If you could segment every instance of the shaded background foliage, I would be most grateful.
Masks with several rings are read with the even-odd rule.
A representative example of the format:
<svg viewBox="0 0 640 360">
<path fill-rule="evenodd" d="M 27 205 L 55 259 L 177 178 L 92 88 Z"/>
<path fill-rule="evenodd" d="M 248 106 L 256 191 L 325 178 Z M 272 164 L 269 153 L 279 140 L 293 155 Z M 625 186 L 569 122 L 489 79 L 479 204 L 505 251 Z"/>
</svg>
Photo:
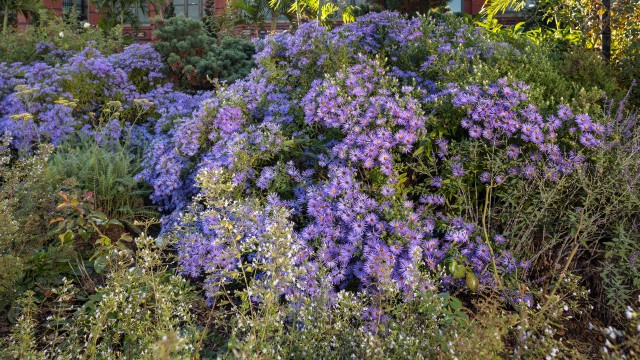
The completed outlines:
<svg viewBox="0 0 640 360">
<path fill-rule="evenodd" d="M 420 14 L 426 14 L 431 9 L 446 5 L 449 1 L 445 0 L 430 0 L 426 1 L 406 0 L 373 0 L 369 2 L 372 6 L 373 9 L 377 9 L 393 11 L 397 11 L 401 13 L 409 15 Z"/>
</svg>

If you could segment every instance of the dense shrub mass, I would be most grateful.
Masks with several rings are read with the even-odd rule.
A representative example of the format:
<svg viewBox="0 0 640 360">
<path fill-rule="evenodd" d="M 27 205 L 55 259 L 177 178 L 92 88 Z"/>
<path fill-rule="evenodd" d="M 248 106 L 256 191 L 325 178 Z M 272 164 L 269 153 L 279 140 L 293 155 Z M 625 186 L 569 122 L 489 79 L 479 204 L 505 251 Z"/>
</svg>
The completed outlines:
<svg viewBox="0 0 640 360">
<path fill-rule="evenodd" d="M 169 76 L 176 84 L 197 89 L 213 89 L 212 81 L 232 82 L 238 79 L 245 77 L 253 66 L 252 57 L 255 51 L 253 44 L 243 39 L 227 37 L 219 40 L 209 35 L 202 22 L 182 16 L 178 16 L 160 21 L 154 33 L 155 42 L 153 46 L 162 56 L 167 66 L 167 72 Z"/>
<path fill-rule="evenodd" d="M 256 357 L 345 358 L 492 358 L 499 356 L 534 358 L 581 355 L 556 333 L 565 323 L 590 316 L 588 286 L 606 299 L 606 313 L 621 322 L 638 318 L 631 305 L 638 295 L 640 139 L 637 114 L 625 110 L 626 98 L 614 104 L 602 93 L 616 88 L 615 79 L 593 79 L 578 70 L 558 72 L 571 65 L 525 39 L 479 29 L 454 16 L 405 17 L 391 12 L 366 14 L 355 22 L 330 30 L 313 22 L 257 42 L 256 65 L 245 78 L 232 68 L 234 84 L 218 84 L 216 91 L 191 94 L 176 91 L 161 78 L 163 57 L 181 63 L 168 47 L 158 53 L 149 45 L 133 45 L 106 57 L 91 45 L 81 52 L 62 53 L 56 63 L 0 64 L 0 128 L 4 132 L 0 184 L 11 190 L 21 186 L 27 164 L 40 164 L 40 170 L 19 194 L 26 199 L 53 179 L 55 191 L 77 189 L 77 194 L 60 193 L 61 200 L 49 212 L 56 227 L 39 246 L 91 254 L 89 270 L 83 263 L 55 274 L 81 273 L 82 290 L 69 292 L 69 281 L 56 281 L 54 295 L 42 290 L 45 280 L 19 274 L 53 267 L 57 260 L 38 261 L 29 251 L 16 253 L 14 238 L 24 231 L 31 241 L 42 224 L 24 221 L 15 196 L 0 197 L 8 210 L 0 213 L 12 225 L 2 232 L 2 292 L 17 297 L 10 284 L 60 302 L 56 320 L 43 326 L 44 339 L 36 346 L 32 292 L 17 304 L 21 314 L 8 346 L 12 354 L 81 354 L 106 357 L 142 353 L 148 356 Z M 150 201 L 164 214 L 156 243 L 145 234 L 135 241 L 123 231 L 152 226 L 132 214 L 128 226 L 110 218 L 126 206 L 144 206 L 136 180 L 151 187 Z M 606 352 L 634 357 L 635 323 L 626 321 L 628 335 L 608 327 Z M 193 287 L 165 266 L 174 261 L 181 276 L 192 278 L 203 291 L 206 305 L 169 310 L 192 300 Z M 119 316 L 133 310 L 127 298 L 137 300 L 136 323 Z M 594 58 L 588 71 L 605 74 L 607 68 Z M 190 80 L 204 80 L 186 67 L 176 70 Z M 172 42 L 190 58 L 189 41 Z M 86 161 L 91 171 L 64 171 Z M 57 259 L 54 250 L 40 250 L 41 259 Z M 44 214 L 46 205 L 41 197 L 32 207 Z M 201 334 L 195 323 L 207 310 Z M 474 311 L 470 317 L 458 296 Z M 175 248 L 175 261 L 165 247 Z"/>
<path fill-rule="evenodd" d="M 39 61 L 43 61 L 51 63 L 59 63 L 63 57 L 80 51 L 86 47 L 87 43 L 94 42 L 103 54 L 110 54 L 121 51 L 125 44 L 125 40 L 122 34 L 122 27 L 117 27 L 110 29 L 99 29 L 85 21 L 78 21 L 80 15 L 76 12 L 66 14 L 62 17 L 58 14 L 49 13 L 43 10 L 37 14 L 37 21 L 33 21 L 32 25 L 18 31 L 14 29 L 0 34 L 0 63 L 5 62 L 10 63 L 19 62 L 24 64 Z"/>
<path fill-rule="evenodd" d="M 138 231 L 133 222 L 141 216 L 153 216 L 157 213 L 148 200 L 148 188 L 133 178 L 141 171 L 141 155 L 148 141 L 149 128 L 166 126 L 180 116 L 190 116 L 206 93 L 188 94 L 177 91 L 165 81 L 161 72 L 163 65 L 160 55 L 149 45 L 132 45 L 117 53 L 104 55 L 91 42 L 83 51 L 63 51 L 48 44 L 41 45 L 57 55 L 55 60 L 49 57 L 30 63 L 0 63 L 0 131 L 2 135 L 0 181 L 3 226 L 0 232 L 0 249 L 3 277 L 0 285 L 2 293 L 3 321 L 17 310 L 11 300 L 22 295 L 27 290 L 35 290 L 38 297 L 59 285 L 63 276 L 75 277 L 78 271 L 85 271 L 92 276 L 105 267 L 105 257 L 114 247 L 121 248 L 128 231 Z"/>
<path fill-rule="evenodd" d="M 163 161 L 142 175 L 158 189 L 152 196 L 166 206 L 182 211 L 185 197 L 202 190 L 189 215 L 182 218 L 179 247 L 185 272 L 195 277 L 206 273 L 210 283 L 226 282 L 224 273 L 260 254 L 244 248 L 243 241 L 262 237 L 261 218 L 244 214 L 260 212 L 254 205 L 289 207 L 294 235 L 305 244 L 299 256 L 310 261 L 311 268 L 323 267 L 337 288 L 355 287 L 373 291 L 384 285 L 401 289 L 408 296 L 432 287 L 466 284 L 476 290 L 476 276 L 482 286 L 497 286 L 505 275 L 525 271 L 531 263 L 516 259 L 505 246 L 505 223 L 493 221 L 489 208 L 509 182 L 558 182 L 563 177 L 586 169 L 586 160 L 595 149 L 605 147 L 613 126 L 554 100 L 536 103 L 544 97 L 544 84 L 526 84 L 509 75 L 518 66 L 510 63 L 525 51 L 454 20 L 405 19 L 392 13 L 372 14 L 332 32 L 313 23 L 305 24 L 294 34 L 281 34 L 264 42 L 256 58 L 259 65 L 248 78 L 218 92 L 215 97 L 204 102 L 197 114 L 153 141 L 149 158 Z M 251 209 L 240 211 L 214 207 L 213 187 L 229 188 L 230 200 L 253 199 Z M 446 276 L 435 282 L 431 277 L 446 262 L 457 262 L 462 269 L 456 276 Z M 229 218 L 240 239 L 228 238 L 217 226 Z M 548 63 L 530 70 L 543 72 Z M 187 192 L 197 174 L 196 187 Z"/>
<path fill-rule="evenodd" d="M 171 118 L 178 113 L 188 115 L 198 102 L 198 95 L 193 96 L 175 92 L 170 84 L 166 84 L 161 73 L 163 65 L 161 57 L 150 45 L 132 45 L 125 48 L 123 52 L 106 56 L 90 44 L 82 51 L 77 53 L 61 52 L 60 64 L 37 62 L 26 64 L 15 63 L 11 64 L 1 63 L 0 94 L 2 98 L 0 105 L 0 125 L 4 131 L 12 134 L 14 147 L 25 151 L 39 143 L 51 143 L 56 145 L 81 133 L 92 136 L 102 141 L 119 139 L 130 133 L 133 125 L 144 125 L 151 119 L 155 120 L 164 116 Z M 180 101 L 179 109 L 166 113 L 164 103 L 171 103 Z"/>
<path fill-rule="evenodd" d="M 372 298 L 400 292 L 407 300 L 434 289 L 498 290 L 509 304 L 535 306 L 535 300 L 524 284 L 533 264 L 554 260 L 547 252 L 551 246 L 563 260 L 557 274 L 561 280 L 583 252 L 579 244 L 594 246 L 611 236 L 619 222 L 635 223 L 637 216 L 625 206 L 636 201 L 637 177 L 610 177 L 626 185 L 604 195 L 614 207 L 596 203 L 594 195 L 603 188 L 593 180 L 603 171 L 615 171 L 602 156 L 611 151 L 635 164 L 638 159 L 625 148 L 637 146 L 630 128 L 635 118 L 603 111 L 602 95 L 598 87 L 578 88 L 570 79 L 552 70 L 558 63 L 524 42 L 512 41 L 473 28 L 456 19 L 406 19 L 391 13 L 365 15 L 356 22 L 331 31 L 309 22 L 295 32 L 277 35 L 261 43 L 256 59 L 258 66 L 246 79 L 224 89 L 202 104 L 196 115 L 154 140 L 148 159 L 167 159 L 168 167 L 157 167 L 142 175 L 151 183 L 172 184 L 153 194 L 154 198 L 174 213 L 165 221 L 165 236 L 176 239 L 183 272 L 194 277 L 206 276 L 205 287 L 211 303 L 236 286 L 244 287 L 251 302 L 267 304 L 263 288 L 270 287 L 292 300 L 321 293 L 333 298 L 344 289 L 356 290 Z M 275 224 L 286 231 L 289 246 L 282 249 L 283 236 L 273 236 Z M 377 307 L 376 325 L 386 324 L 384 311 Z M 294 258 L 289 265 L 274 266 L 283 257 Z M 190 196 L 195 196 L 190 206 L 182 207 Z M 323 278 L 332 285 L 322 288 Z"/>
</svg>

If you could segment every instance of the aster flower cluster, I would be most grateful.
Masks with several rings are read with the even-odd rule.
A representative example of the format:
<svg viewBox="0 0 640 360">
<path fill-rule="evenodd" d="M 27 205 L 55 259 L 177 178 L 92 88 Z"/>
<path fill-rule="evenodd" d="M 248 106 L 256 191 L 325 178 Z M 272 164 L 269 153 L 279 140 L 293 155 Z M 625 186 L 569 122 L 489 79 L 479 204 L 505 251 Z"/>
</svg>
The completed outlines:
<svg viewBox="0 0 640 360">
<path fill-rule="evenodd" d="M 302 293 L 312 295 L 318 292 L 318 278 L 319 267 L 311 257 L 313 253 L 311 248 L 297 237 L 293 229 L 293 224 L 289 219 L 290 213 L 275 196 L 270 198 L 266 206 L 262 206 L 256 199 L 235 200 L 227 195 L 237 187 L 229 172 L 218 169 L 202 169 L 196 178 L 198 186 L 203 189 L 203 194 L 207 199 L 206 206 L 196 205 L 188 209 L 180 224 L 180 236 L 178 241 L 179 255 L 184 273 L 196 277 L 206 274 L 205 289 L 210 302 L 228 284 L 238 282 L 244 283 L 245 289 L 253 301 L 259 302 L 274 294 L 297 295 Z M 254 279 L 249 283 L 248 278 Z"/>
<path fill-rule="evenodd" d="M 520 51 L 462 22 L 405 17 L 388 12 L 365 15 L 351 24 L 330 31 L 311 21 L 295 30 L 262 40 L 256 58 L 257 67 L 244 79 L 215 91 L 187 95 L 159 82 L 160 57 L 148 47 L 135 45 L 106 58 L 90 46 L 57 67 L 38 62 L 27 66 L 0 64 L 10 75 L 0 74 L 0 128 L 13 134 L 15 147 L 26 147 L 41 141 L 60 142 L 79 129 L 100 139 L 128 135 L 138 145 L 146 149 L 142 172 L 136 178 L 153 186 L 152 200 L 165 212 L 162 234 L 176 239 L 184 273 L 196 277 L 204 276 L 210 299 L 224 285 L 242 280 L 237 270 L 250 275 L 256 302 L 261 300 L 268 285 L 287 295 L 318 292 L 318 277 L 337 290 L 357 289 L 365 293 L 398 292 L 410 298 L 431 288 L 468 286 L 472 290 L 499 285 L 499 277 L 519 273 L 530 265 L 510 254 L 500 226 L 488 227 L 461 206 L 465 194 L 487 194 L 509 184 L 507 180 L 530 181 L 543 177 L 553 181 L 586 167 L 589 152 L 606 145 L 609 130 L 603 124 L 563 104 L 551 112 L 539 109 L 530 97 L 531 86 L 490 70 L 484 79 L 477 74 Z M 145 114 L 139 122 L 121 115 L 100 123 L 106 112 Z M 465 270 L 444 272 L 445 265 L 454 262 Z M 289 270 L 273 274 L 275 264 Z M 72 82 L 83 85 L 81 93 L 71 86 Z"/>
<path fill-rule="evenodd" d="M 608 129 L 585 114 L 574 115 L 570 106 L 562 105 L 552 113 L 541 111 L 530 99 L 530 85 L 500 77 L 493 82 L 473 83 L 471 73 L 477 63 L 495 64 L 520 51 L 507 44 L 488 40 L 489 36 L 472 27 L 419 18 L 408 20 L 392 12 L 366 15 L 349 25 L 330 31 L 313 23 L 304 24 L 294 33 L 283 33 L 262 41 L 256 58 L 258 66 L 247 78 L 209 95 L 191 115 L 184 114 L 169 122 L 158 121 L 142 178 L 154 185 L 153 200 L 173 213 L 164 220 L 164 236 L 176 236 L 185 274 L 206 277 L 211 297 L 225 280 L 223 275 L 262 256 L 259 248 L 237 250 L 246 239 L 263 239 L 266 230 L 256 223 L 271 223 L 274 207 L 286 209 L 291 237 L 304 254 L 304 260 L 294 266 L 311 268 L 293 282 L 307 284 L 296 290 L 312 289 L 318 276 L 328 280 L 336 291 L 356 288 L 365 293 L 400 292 L 409 298 L 432 288 L 468 286 L 473 289 L 500 285 L 499 277 L 526 272 L 531 263 L 514 258 L 500 228 L 484 228 L 480 221 L 462 218 L 457 197 L 466 192 L 498 191 L 511 178 L 529 182 L 544 177 L 552 181 L 586 167 L 588 153 L 607 142 Z M 232 236 L 222 235 L 221 229 L 210 230 L 223 219 L 231 219 L 230 228 L 237 228 L 239 241 L 227 255 Z M 464 269 L 462 275 L 444 271 L 445 265 L 454 262 Z M 423 58 L 409 61 L 408 52 L 414 57 L 419 48 Z M 225 186 L 204 179 L 225 178 Z M 228 205 L 216 205 L 221 198 L 228 199 Z M 531 304 L 529 296 L 516 299 Z"/>
<path fill-rule="evenodd" d="M 209 95 L 208 93 L 188 94 L 173 90 L 169 84 L 157 88 L 143 95 L 144 99 L 152 104 L 158 114 L 155 119 L 150 119 L 146 126 L 138 130 L 136 142 L 147 150 L 147 155 L 143 160 L 143 171 L 136 176 L 137 181 L 145 181 L 155 189 L 150 198 L 163 208 L 172 210 L 178 207 L 186 205 L 186 199 L 193 195 L 192 177 L 187 179 L 184 175 L 192 165 L 189 159 L 189 155 L 193 155 L 199 148 L 200 124 L 199 116 L 193 116 L 203 102 Z M 173 142 L 174 135 L 177 139 L 178 145 Z"/>
<path fill-rule="evenodd" d="M 424 133 L 425 118 L 417 100 L 408 95 L 413 89 L 405 86 L 395 95 L 389 89 L 395 87 L 392 78 L 385 75 L 385 71 L 376 61 L 365 61 L 348 68 L 345 72 L 340 71 L 330 80 L 316 80 L 301 103 L 305 112 L 305 120 L 309 125 L 318 124 L 330 129 L 339 129 L 347 135 L 332 147 L 332 155 L 343 160 L 349 160 L 368 169 L 378 166 L 386 176 L 392 175 L 393 169 L 392 150 L 396 148 L 403 152 L 408 152 L 419 137 Z"/>
<path fill-rule="evenodd" d="M 102 137 L 106 135 L 117 138 L 123 134 L 123 128 L 129 128 L 133 119 L 127 118 L 126 113 L 133 113 L 136 106 L 134 100 L 160 94 L 152 90 L 161 85 L 161 70 L 163 65 L 160 56 L 148 45 L 132 45 L 124 49 L 122 53 L 104 56 L 90 43 L 82 52 L 64 55 L 62 62 L 54 65 L 44 62 L 36 62 L 26 65 L 18 63 L 10 64 L 0 64 L 2 71 L 0 78 L 0 130 L 13 133 L 13 146 L 23 149 L 27 149 L 40 142 L 60 143 L 81 130 L 86 133 Z M 117 114 L 106 115 L 105 110 L 112 101 L 119 101 L 121 106 Z M 105 131 L 96 132 L 97 128 L 103 125 L 101 121 L 108 118 L 113 121 L 107 125 Z M 42 52 L 51 50 L 49 45 L 43 44 L 38 47 Z"/>
<path fill-rule="evenodd" d="M 165 210 L 177 211 L 188 205 L 190 199 L 198 190 L 193 185 L 196 174 L 202 169 L 224 168 L 234 172 L 234 183 L 240 185 L 255 180 L 260 174 L 252 167 L 250 162 L 262 157 L 268 157 L 284 145 L 281 126 L 291 122 L 289 97 L 273 85 L 267 85 L 261 73 L 254 72 L 247 78 L 217 92 L 214 98 L 208 93 L 202 93 L 192 96 L 177 93 L 175 105 L 170 107 L 174 113 L 166 113 L 156 122 L 148 152 L 143 164 L 145 168 L 138 178 L 151 184 L 155 188 L 151 198 Z M 170 96 L 162 101 L 173 103 Z"/>
<path fill-rule="evenodd" d="M 121 69 L 130 77 L 135 76 L 134 72 L 138 72 L 137 76 L 141 76 L 152 85 L 165 76 L 161 73 L 163 63 L 161 55 L 154 50 L 153 47 L 146 44 L 133 44 L 124 48 L 122 52 L 115 53 L 109 56 L 109 60 L 115 68 Z"/>
<path fill-rule="evenodd" d="M 528 262 L 515 259 L 507 249 L 505 237 L 461 217 L 451 206 L 450 183 L 456 178 L 463 182 L 476 173 L 486 186 L 504 183 L 506 175 L 472 167 L 459 144 L 482 141 L 514 159 L 546 141 L 565 134 L 562 126 L 553 127 L 527 101 L 527 85 L 503 80 L 487 87 L 446 82 L 437 75 L 452 61 L 493 61 L 491 54 L 502 45 L 473 47 L 467 40 L 479 31 L 464 26 L 456 31 L 424 19 L 407 20 L 393 13 L 366 15 L 349 26 L 330 31 L 311 22 L 300 27 L 296 33 L 281 34 L 265 40 L 256 56 L 259 66 L 247 78 L 210 95 L 192 115 L 158 125 L 142 178 L 154 185 L 153 200 L 174 213 L 165 220 L 164 234 L 176 236 L 185 273 L 194 276 L 206 276 L 209 286 L 226 281 L 222 275 L 259 255 L 260 250 L 235 251 L 232 257 L 219 242 L 219 229 L 213 232 L 203 223 L 220 221 L 220 217 L 232 219 L 241 239 L 258 239 L 265 235 L 256 223 L 269 223 L 267 209 L 277 206 L 287 209 L 293 237 L 305 250 L 305 262 L 315 270 L 295 280 L 311 288 L 318 274 L 324 274 L 337 290 L 355 287 L 365 292 L 399 291 L 410 297 L 431 288 L 465 285 L 465 278 L 443 273 L 444 264 L 454 260 L 477 278 L 481 286 L 496 286 L 496 274 L 503 276 L 529 267 Z M 214 218 L 208 216 L 219 199 L 221 186 L 208 184 L 203 179 L 211 176 L 227 178 L 231 188 L 224 195 L 236 206 L 249 206 L 231 214 L 216 207 Z M 426 43 L 435 49 L 414 70 L 402 64 L 403 53 Z M 467 115 L 452 126 L 467 130 L 465 137 L 450 129 L 437 131 L 439 121 L 462 108 Z M 583 160 L 578 156 L 559 151 L 556 158 L 545 148 L 536 150 L 555 166 Z M 382 49 L 394 49 L 389 59 L 378 56 Z M 414 168 L 427 160 L 429 164 L 418 173 Z M 546 140 L 538 141 L 538 130 Z M 377 17 L 385 21 L 375 26 Z M 218 288 L 210 287 L 210 295 Z"/>
<path fill-rule="evenodd" d="M 574 114 L 568 105 L 560 105 L 557 112 L 543 117 L 536 105 L 528 101 L 529 86 L 520 82 L 510 82 L 505 78 L 501 78 L 497 83 L 491 84 L 484 89 L 479 86 L 470 86 L 465 90 L 457 92 L 452 98 L 453 106 L 467 108 L 467 116 L 461 120 L 460 126 L 466 130 L 470 139 L 485 141 L 494 148 L 503 149 L 508 159 L 514 162 L 520 161 L 520 166 L 509 168 L 509 175 L 518 175 L 530 179 L 542 174 L 548 180 L 557 181 L 560 176 L 569 174 L 585 165 L 585 157 L 576 149 L 587 150 L 602 147 L 611 129 L 605 125 L 592 120 L 588 114 Z M 485 172 L 480 175 L 480 180 L 484 183 L 490 182 L 492 174 Z"/>
<path fill-rule="evenodd" d="M 377 54 L 384 52 L 390 55 L 397 55 L 401 52 L 407 49 L 411 42 L 418 40 L 423 34 L 422 20 L 418 18 L 406 19 L 397 13 L 389 12 L 382 12 L 378 13 L 373 13 L 361 18 L 356 22 L 348 24 L 335 30 L 346 42 L 348 47 L 355 45 L 362 48 L 363 52 L 371 54 Z"/>
</svg>

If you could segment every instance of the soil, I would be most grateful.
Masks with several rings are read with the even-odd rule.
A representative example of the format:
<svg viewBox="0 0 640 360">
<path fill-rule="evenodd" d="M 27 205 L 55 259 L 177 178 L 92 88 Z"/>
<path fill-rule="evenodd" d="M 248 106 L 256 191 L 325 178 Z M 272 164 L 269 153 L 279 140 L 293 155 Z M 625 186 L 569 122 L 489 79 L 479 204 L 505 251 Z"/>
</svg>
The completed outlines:
<svg viewBox="0 0 640 360">
<path fill-rule="evenodd" d="M 564 338 L 568 347 L 577 350 L 588 359 L 602 359 L 601 349 L 605 341 L 604 335 L 594 329 L 589 329 L 589 323 L 591 323 L 598 328 L 604 327 L 603 325 L 599 320 L 593 319 L 591 321 L 587 321 L 575 319 L 571 319 L 563 323 L 564 330 L 558 332 L 557 336 Z"/>
</svg>

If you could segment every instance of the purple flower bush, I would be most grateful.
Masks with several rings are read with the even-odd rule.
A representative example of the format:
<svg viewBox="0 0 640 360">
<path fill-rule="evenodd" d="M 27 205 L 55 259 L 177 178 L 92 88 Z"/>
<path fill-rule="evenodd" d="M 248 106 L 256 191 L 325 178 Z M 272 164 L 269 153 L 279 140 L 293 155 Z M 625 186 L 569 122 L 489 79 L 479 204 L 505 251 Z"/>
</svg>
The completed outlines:
<svg viewBox="0 0 640 360">
<path fill-rule="evenodd" d="M 18 63 L 0 65 L 0 130 L 12 134 L 14 147 L 27 150 L 39 143 L 47 142 L 56 145 L 81 133 L 94 136 L 101 141 L 116 140 L 134 132 L 153 132 L 152 128 L 145 129 L 150 121 L 159 125 L 170 121 L 179 116 L 189 116 L 201 101 L 202 94 L 190 95 L 174 91 L 170 85 L 165 85 L 160 72 L 163 66 L 161 56 L 149 45 L 130 45 L 120 53 L 104 56 L 91 43 L 81 52 L 69 54 L 59 63 L 36 62 L 25 65 Z M 48 46 L 42 45 L 43 51 L 47 50 Z M 149 140 L 147 135 L 145 143 Z"/>
<path fill-rule="evenodd" d="M 640 168 L 638 114 L 625 110 L 626 98 L 616 106 L 594 87 L 554 70 L 554 64 L 568 65 L 525 39 L 475 28 L 467 19 L 436 14 L 408 19 L 392 12 L 363 15 L 354 22 L 331 30 L 312 22 L 257 42 L 256 66 L 245 78 L 232 83 L 214 82 L 215 92 L 180 93 L 160 75 L 161 57 L 148 45 L 133 45 L 107 57 L 91 44 L 81 51 L 58 51 L 53 44 L 38 44 L 40 63 L 0 65 L 0 152 L 18 193 L 31 193 L 22 164 L 44 146 L 53 153 L 39 168 L 46 174 L 38 194 L 61 184 L 89 198 L 109 216 L 119 217 L 127 231 L 140 227 L 145 232 L 137 250 L 154 256 L 158 266 L 192 279 L 207 302 L 178 299 L 170 304 L 203 314 L 205 305 L 213 309 L 201 329 L 218 333 L 190 343 L 180 331 L 160 326 L 152 344 L 179 344 L 190 351 L 217 351 L 218 356 L 250 357 L 258 353 L 268 358 L 433 358 L 447 354 L 464 359 L 509 355 L 543 359 L 569 352 L 557 332 L 565 324 L 591 318 L 588 307 L 595 298 L 607 299 L 608 311 L 623 310 L 637 297 L 638 219 Z M 43 247 L 15 267 L 29 269 L 46 254 L 56 255 L 61 241 L 45 229 L 52 202 L 39 195 L 44 223 L 37 236 Z M 129 258 L 120 266 L 110 258 L 87 259 L 88 271 L 130 272 L 141 264 Z M 79 245 L 98 254 L 110 247 L 107 233 L 94 244 L 64 241 L 70 249 Z M 122 348 L 120 336 L 105 341 L 93 335 L 105 350 Z M 79 287 L 82 297 L 62 299 L 71 309 L 87 300 L 86 287 Z M 56 337 L 57 345 L 68 343 L 72 328 Z M 148 231 L 163 251 L 150 253 Z M 44 324 L 33 339 L 56 332 Z M 155 214 L 147 199 L 160 209 L 162 219 L 158 228 Z M 34 277 L 29 275 L 40 292 L 50 289 Z M 591 297 L 586 288 L 593 281 L 601 281 Z M 55 307 L 45 307 L 38 318 L 48 318 Z M 65 294 L 52 289 L 47 301 Z"/>
<path fill-rule="evenodd" d="M 506 281 L 527 271 L 531 264 L 516 258 L 509 249 L 515 239 L 498 211 L 504 194 L 517 184 L 541 182 L 555 183 L 588 169 L 591 156 L 610 144 L 611 126 L 574 103 L 549 95 L 544 77 L 535 77 L 548 65 L 520 43 L 513 43 L 452 17 L 407 19 L 395 13 L 385 12 L 365 15 L 353 23 L 331 30 L 312 22 L 258 42 L 257 67 L 246 78 L 212 92 L 188 94 L 175 91 L 160 78 L 161 58 L 149 46 L 132 45 L 119 54 L 104 56 L 91 46 L 58 64 L 0 64 L 0 129 L 12 133 L 15 148 L 26 149 L 40 142 L 59 143 L 82 131 L 100 142 L 126 137 L 145 151 L 143 169 L 136 178 L 153 186 L 151 198 L 164 212 L 162 236 L 175 239 L 184 274 L 204 278 L 210 301 L 223 286 L 243 282 L 256 295 L 261 286 L 278 278 L 277 291 L 291 297 L 319 292 L 319 281 L 329 281 L 333 290 L 354 289 L 366 294 L 399 293 L 410 299 L 429 289 L 478 288 L 503 288 Z M 274 274 L 278 250 L 292 261 Z M 530 297 L 504 295 L 509 301 L 531 303 Z M 251 298 L 261 302 L 264 292 Z"/>
<path fill-rule="evenodd" d="M 429 289 L 467 286 L 471 289 L 503 287 L 503 279 L 526 272 L 531 262 L 516 259 L 507 247 L 510 240 L 501 235 L 507 230 L 488 209 L 498 201 L 500 192 L 514 182 L 553 182 L 587 168 L 590 154 L 606 145 L 610 127 L 567 105 L 550 102 L 537 104 L 544 90 L 534 79 L 530 85 L 508 75 L 523 50 L 458 20 L 410 19 L 387 12 L 365 15 L 353 23 L 331 31 L 312 22 L 303 25 L 294 33 L 279 34 L 261 42 L 256 57 L 258 67 L 245 79 L 222 89 L 201 103 L 195 113 L 158 129 L 141 178 L 155 185 L 154 200 L 173 213 L 165 218 L 164 235 L 175 238 L 184 273 L 196 277 L 204 276 L 211 299 L 220 285 L 240 280 L 229 274 L 240 266 L 251 266 L 256 280 L 268 275 L 266 260 L 259 265 L 249 265 L 266 254 L 246 243 L 276 246 L 272 237 L 265 237 L 261 224 L 272 222 L 270 209 L 284 207 L 298 254 L 289 255 L 305 260 L 295 266 L 311 269 L 290 280 L 299 287 L 282 285 L 282 294 L 313 293 L 318 278 L 329 279 L 335 290 L 353 289 L 372 294 L 385 290 L 400 291 L 407 299 Z M 462 269 L 459 273 L 443 272 L 446 265 L 455 262 Z M 508 296 L 512 301 L 531 304 L 530 296 Z M 241 207 L 229 213 L 230 204 Z"/>
</svg>

